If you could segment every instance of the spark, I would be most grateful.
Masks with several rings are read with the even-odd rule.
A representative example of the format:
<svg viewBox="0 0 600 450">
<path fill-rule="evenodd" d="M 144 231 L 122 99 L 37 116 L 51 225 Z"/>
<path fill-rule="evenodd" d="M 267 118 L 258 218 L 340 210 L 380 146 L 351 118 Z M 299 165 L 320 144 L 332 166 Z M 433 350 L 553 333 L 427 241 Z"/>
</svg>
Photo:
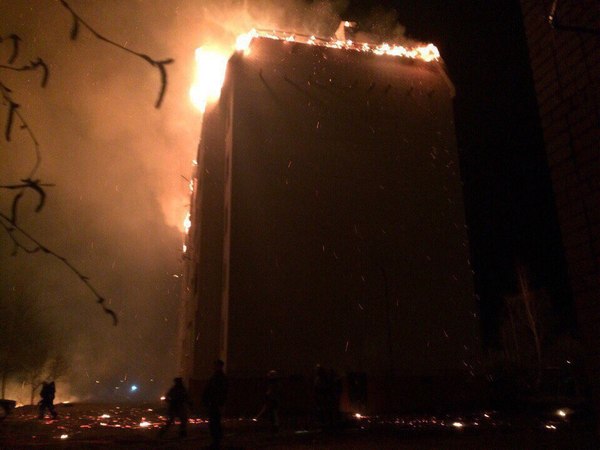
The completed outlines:
<svg viewBox="0 0 600 450">
<path fill-rule="evenodd" d="M 456 428 L 461 428 L 465 425 L 463 423 L 456 421 L 457 422 L 453 422 L 452 425 L 453 426 Z"/>
<path fill-rule="evenodd" d="M 160 399 L 161 401 L 165 401 L 166 399 L 166 397 L 165 396 L 161 396 Z"/>
<path fill-rule="evenodd" d="M 105 413 L 106 414 L 103 414 L 99 417 L 104 418 L 108 418 L 112 417 L 110 415 Z"/>
<path fill-rule="evenodd" d="M 143 428 L 149 427 L 151 424 L 150 422 L 143 420 L 144 421 L 140 422 L 139 426 Z"/>
<path fill-rule="evenodd" d="M 60 439 L 64 439 L 63 440 L 68 438 L 69 437 L 68 434 L 62 434 L 60 437 Z"/>
</svg>

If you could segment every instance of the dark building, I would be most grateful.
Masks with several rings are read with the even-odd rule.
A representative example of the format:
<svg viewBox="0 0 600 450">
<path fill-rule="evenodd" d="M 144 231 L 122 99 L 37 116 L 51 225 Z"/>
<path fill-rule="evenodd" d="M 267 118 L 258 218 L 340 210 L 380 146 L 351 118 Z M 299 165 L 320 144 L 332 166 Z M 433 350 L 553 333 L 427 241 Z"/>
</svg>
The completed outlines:
<svg viewBox="0 0 600 450">
<path fill-rule="evenodd" d="M 580 333 L 587 353 L 588 379 L 593 383 L 595 402 L 600 411 L 600 334 L 598 326 L 600 322 L 600 25 L 600 4 L 595 0 L 521 0 L 521 4 L 541 122 L 568 271 Z"/>
<path fill-rule="evenodd" d="M 365 373 L 368 381 L 367 410 L 376 411 L 458 403 L 467 399 L 475 362 L 479 355 L 479 326 L 476 314 L 453 119 L 453 89 L 441 62 L 382 54 L 385 50 L 309 38 L 293 42 L 273 37 L 254 37 L 247 52 L 239 52 L 231 58 L 220 101 L 206 111 L 200 143 L 187 253 L 186 288 L 181 335 L 181 368 L 193 392 L 199 393 L 216 357 L 225 360 L 231 386 L 230 408 L 252 412 L 262 401 L 262 380 L 269 369 L 277 369 L 295 396 L 286 400 L 289 408 L 310 409 L 312 377 L 316 363 L 336 370 L 338 374 Z"/>
</svg>

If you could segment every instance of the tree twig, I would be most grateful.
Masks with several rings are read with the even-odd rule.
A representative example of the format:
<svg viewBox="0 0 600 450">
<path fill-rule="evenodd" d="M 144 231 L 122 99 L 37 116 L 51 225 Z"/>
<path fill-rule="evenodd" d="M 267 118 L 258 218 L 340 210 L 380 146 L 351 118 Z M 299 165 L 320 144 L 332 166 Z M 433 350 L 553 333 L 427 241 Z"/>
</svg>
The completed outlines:
<svg viewBox="0 0 600 450">
<path fill-rule="evenodd" d="M 12 128 L 14 124 L 14 118 L 17 117 L 21 123 L 20 128 L 26 130 L 34 146 L 34 150 L 36 158 L 34 165 L 29 174 L 26 178 L 29 179 L 33 178 L 41 163 L 41 153 L 39 149 L 39 143 L 35 135 L 22 114 L 19 110 L 19 105 L 11 98 L 12 90 L 1 82 L 0 83 L 0 93 L 6 104 L 8 103 L 9 113 L 5 127 L 5 139 L 10 142 L 12 134 Z"/>
<path fill-rule="evenodd" d="M 7 38 L 11 40 L 13 45 L 12 51 L 10 56 L 7 63 L 11 64 L 15 61 L 18 56 L 19 50 L 19 43 L 21 40 L 19 36 L 15 34 L 11 34 L 3 38 L 0 35 L 0 43 L 2 43 Z"/>
<path fill-rule="evenodd" d="M 26 71 L 35 70 L 41 67 L 42 73 L 41 87 L 46 87 L 48 81 L 49 75 L 49 70 L 47 65 L 42 59 L 38 57 L 36 61 L 30 61 L 29 65 L 24 65 L 20 67 L 17 67 L 9 65 L 0 65 L 0 69 L 10 70 L 15 71 Z"/>
<path fill-rule="evenodd" d="M 84 27 L 98 39 L 138 57 L 149 63 L 152 66 L 158 69 L 160 76 L 161 85 L 159 91 L 158 97 L 155 103 L 155 108 L 160 108 L 165 94 L 168 80 L 167 77 L 166 65 L 173 63 L 174 59 L 170 58 L 162 60 L 156 60 L 145 54 L 134 51 L 109 39 L 98 32 L 76 13 L 70 5 L 64 0 L 60 0 L 61 4 L 71 13 L 73 22 L 71 27 L 70 36 L 72 40 L 78 39 L 77 38 L 81 24 Z"/>
<path fill-rule="evenodd" d="M 81 272 L 69 261 L 64 257 L 51 250 L 18 225 L 11 221 L 9 217 L 0 212 L 0 222 L 5 230 L 7 231 L 16 246 L 21 249 L 28 251 L 28 253 L 34 253 L 40 251 L 52 256 L 60 261 L 83 282 L 88 289 L 96 297 L 96 303 L 98 303 L 105 313 L 112 317 L 113 325 L 118 325 L 118 319 L 116 313 L 105 305 L 106 299 L 104 299 L 90 282 L 88 277 Z M 14 235 L 16 230 L 28 240 L 35 245 L 34 249 L 27 249 Z"/>
</svg>

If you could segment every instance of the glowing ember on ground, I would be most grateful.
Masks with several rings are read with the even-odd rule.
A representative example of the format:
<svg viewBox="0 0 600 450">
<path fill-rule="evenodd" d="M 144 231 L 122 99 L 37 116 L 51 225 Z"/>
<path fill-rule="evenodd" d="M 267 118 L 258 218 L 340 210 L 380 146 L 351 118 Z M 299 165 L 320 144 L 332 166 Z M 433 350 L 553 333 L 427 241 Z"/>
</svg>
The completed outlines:
<svg viewBox="0 0 600 450">
<path fill-rule="evenodd" d="M 575 412 L 572 409 L 568 408 L 561 408 L 557 410 L 556 410 L 555 414 L 562 418 L 567 418 L 572 414 Z"/>
<path fill-rule="evenodd" d="M 145 404 L 118 407 L 107 405 L 88 405 L 79 403 L 67 408 L 58 405 L 59 420 L 46 423 L 35 420 L 38 411 L 34 408 L 16 410 L 2 425 L 10 428 L 11 439 L 26 446 L 53 447 L 66 445 L 57 443 L 59 439 L 68 441 L 72 448 L 88 448 L 85 444 L 94 443 L 93 448 L 111 448 L 119 442 L 129 444 L 135 442 L 140 445 L 134 448 L 157 448 L 158 437 L 154 432 L 164 425 L 167 419 L 161 412 L 161 406 Z M 374 415 L 365 416 L 360 413 L 352 413 L 351 418 L 360 418 L 350 430 L 350 435 L 344 436 L 344 431 L 339 434 L 340 439 L 371 439 L 378 436 L 380 429 L 387 437 L 389 430 L 401 430 L 409 434 L 413 432 L 419 435 L 430 432 L 444 440 L 451 442 L 467 430 L 471 430 L 470 437 L 488 439 L 490 430 L 512 430 L 516 433 L 533 433 L 550 438 L 572 432 L 570 427 L 561 426 L 562 420 L 556 416 L 556 422 L 544 419 L 548 412 L 557 413 L 555 409 L 537 414 L 511 416 L 494 411 L 439 415 L 411 414 L 378 416 Z M 232 417 L 224 419 L 224 426 L 231 431 L 230 439 L 239 439 L 243 444 L 234 448 L 264 448 L 253 444 L 269 438 L 269 446 L 277 442 L 272 440 L 281 438 L 281 448 L 288 448 L 284 446 L 292 436 L 302 434 L 319 434 L 323 431 L 315 421 L 308 421 L 302 428 L 288 428 L 276 438 L 269 434 L 261 434 L 264 429 L 250 418 Z M 205 419 L 193 416 L 189 421 L 188 432 L 199 445 L 193 448 L 203 448 L 202 444 L 210 441 Z M 0 432 L 0 448 L 22 448 L 17 445 L 4 445 Z M 442 444 L 430 448 L 461 448 L 456 446 L 446 446 Z M 358 448 L 397 448 L 366 445 Z M 479 448 L 489 448 L 482 444 Z M 510 448 L 523 448 L 518 445 Z M 357 448 L 352 446 L 342 448 Z"/>
</svg>

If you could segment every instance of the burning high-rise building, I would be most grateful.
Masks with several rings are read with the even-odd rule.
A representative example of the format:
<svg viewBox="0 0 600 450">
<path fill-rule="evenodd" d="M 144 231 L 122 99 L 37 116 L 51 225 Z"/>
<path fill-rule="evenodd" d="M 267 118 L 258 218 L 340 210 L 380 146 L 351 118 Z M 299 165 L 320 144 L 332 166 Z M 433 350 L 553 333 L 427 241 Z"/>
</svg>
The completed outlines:
<svg viewBox="0 0 600 450">
<path fill-rule="evenodd" d="M 457 401 L 472 377 L 472 364 L 478 352 L 478 331 L 453 121 L 453 86 L 446 76 L 435 46 L 408 48 L 254 32 L 246 37 L 247 48 L 234 54 L 228 62 L 227 73 L 219 102 L 208 107 L 204 116 L 186 250 L 186 285 L 181 328 L 181 369 L 196 396 L 217 357 L 225 360 L 230 380 L 230 405 L 237 409 L 261 406 L 264 374 L 275 368 L 283 378 L 289 408 L 308 408 L 315 364 L 367 381 L 366 408 L 376 410 Z M 365 393 L 352 392 L 345 404 L 357 399 L 365 400 Z"/>
</svg>

